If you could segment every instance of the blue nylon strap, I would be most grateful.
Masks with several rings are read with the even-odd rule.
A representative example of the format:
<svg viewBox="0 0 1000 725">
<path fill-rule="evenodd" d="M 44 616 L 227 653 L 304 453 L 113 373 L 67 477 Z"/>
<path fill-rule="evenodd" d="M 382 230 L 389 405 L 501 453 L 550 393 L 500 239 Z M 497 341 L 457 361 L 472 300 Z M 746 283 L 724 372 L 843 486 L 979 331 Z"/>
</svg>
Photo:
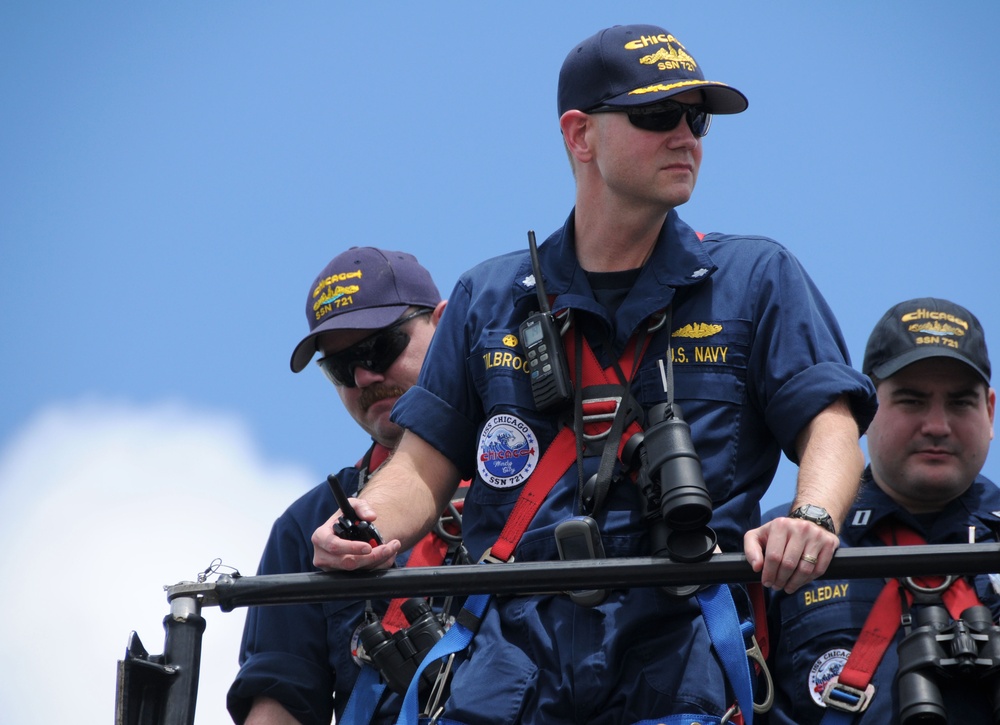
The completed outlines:
<svg viewBox="0 0 1000 725">
<path fill-rule="evenodd" d="M 371 722 L 386 686 L 381 680 L 378 671 L 373 666 L 363 665 L 344 710 L 337 722 L 346 725 L 367 725 Z"/>
<path fill-rule="evenodd" d="M 434 645 L 421 662 L 411 680 L 404 698 L 397 725 L 418 725 L 418 697 L 419 683 L 422 672 L 431 662 L 441 659 L 466 648 L 476 632 L 461 623 L 461 615 L 451 626 L 442 638 Z M 490 594 L 469 595 L 463 608 L 477 621 L 481 619 L 490 600 Z"/>
<path fill-rule="evenodd" d="M 734 601 L 728 585 L 715 585 L 700 592 L 697 596 L 711 641 L 720 659 L 727 678 L 732 686 L 746 725 L 753 725 L 753 693 L 749 660 L 746 653 L 745 643 Z"/>
</svg>

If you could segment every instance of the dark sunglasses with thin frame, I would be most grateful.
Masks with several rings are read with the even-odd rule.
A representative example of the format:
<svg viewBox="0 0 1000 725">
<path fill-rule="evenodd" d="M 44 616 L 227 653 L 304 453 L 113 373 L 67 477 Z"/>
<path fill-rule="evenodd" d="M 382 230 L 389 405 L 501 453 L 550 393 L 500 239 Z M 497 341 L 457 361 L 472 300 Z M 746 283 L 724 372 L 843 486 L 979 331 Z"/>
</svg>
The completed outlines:
<svg viewBox="0 0 1000 725">
<path fill-rule="evenodd" d="M 682 118 L 686 118 L 689 127 L 695 137 L 705 137 L 711 124 L 712 115 L 703 106 L 686 104 L 670 100 L 666 100 L 649 106 L 625 107 L 599 106 L 586 112 L 589 113 L 626 113 L 631 124 L 643 130 L 658 132 L 672 131 L 677 127 Z"/>
<path fill-rule="evenodd" d="M 409 344 L 410 336 L 399 328 L 410 320 L 423 315 L 430 314 L 434 310 L 423 308 L 403 317 L 344 350 L 324 356 L 316 361 L 327 378 L 335 385 L 351 388 L 355 387 L 354 369 L 359 366 L 376 373 L 383 373 L 396 361 Z"/>
</svg>

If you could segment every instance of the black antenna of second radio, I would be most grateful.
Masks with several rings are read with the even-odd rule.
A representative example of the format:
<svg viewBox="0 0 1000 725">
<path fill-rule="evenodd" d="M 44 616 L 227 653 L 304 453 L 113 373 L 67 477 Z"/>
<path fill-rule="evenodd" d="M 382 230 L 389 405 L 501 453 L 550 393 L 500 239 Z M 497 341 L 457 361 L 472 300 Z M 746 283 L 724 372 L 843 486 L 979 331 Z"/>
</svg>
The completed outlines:
<svg viewBox="0 0 1000 725">
<path fill-rule="evenodd" d="M 538 256 L 535 234 L 533 230 L 528 230 L 529 249 L 536 290 L 538 298 L 540 311 L 544 313 L 550 313 L 551 311 L 546 293 L 544 289 Z"/>
</svg>

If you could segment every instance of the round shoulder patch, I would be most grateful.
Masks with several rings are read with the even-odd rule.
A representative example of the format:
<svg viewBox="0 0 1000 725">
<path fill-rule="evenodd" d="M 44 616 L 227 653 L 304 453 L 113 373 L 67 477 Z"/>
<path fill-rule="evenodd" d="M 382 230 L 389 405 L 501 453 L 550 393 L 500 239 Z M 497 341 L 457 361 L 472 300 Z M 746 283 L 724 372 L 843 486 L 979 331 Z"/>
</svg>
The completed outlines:
<svg viewBox="0 0 1000 725">
<path fill-rule="evenodd" d="M 489 419 L 482 431 L 478 444 L 477 471 L 486 484 L 494 488 L 505 489 L 517 486 L 524 482 L 536 467 L 539 457 L 536 436 L 527 424 L 515 416 L 500 414 Z"/>
<path fill-rule="evenodd" d="M 822 701 L 822 696 L 828 682 L 841 673 L 850 654 L 850 650 L 840 649 L 833 649 L 821 655 L 811 667 L 808 678 L 809 692 L 816 704 L 822 707 L 827 707 Z"/>
</svg>

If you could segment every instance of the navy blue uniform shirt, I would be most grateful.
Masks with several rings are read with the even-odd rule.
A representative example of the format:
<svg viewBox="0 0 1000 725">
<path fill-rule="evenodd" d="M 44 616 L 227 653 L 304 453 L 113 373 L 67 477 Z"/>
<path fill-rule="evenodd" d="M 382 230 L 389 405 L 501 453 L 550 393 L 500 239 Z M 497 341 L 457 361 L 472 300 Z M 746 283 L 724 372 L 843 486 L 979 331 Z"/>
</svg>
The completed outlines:
<svg viewBox="0 0 1000 725">
<path fill-rule="evenodd" d="M 839 672 L 855 644 L 874 603 L 886 583 L 881 579 L 828 579 L 816 581 L 793 594 L 772 593 L 769 605 L 772 669 L 777 699 L 767 722 L 785 725 L 807 725 L 820 722 L 826 710 L 818 703 L 826 680 Z M 968 542 L 970 526 L 974 527 L 976 542 L 996 542 L 1000 527 L 1000 490 L 990 481 L 980 475 L 965 494 L 953 501 L 926 526 L 902 509 L 872 482 L 870 470 L 866 470 L 859 496 L 847 516 L 840 536 L 844 547 L 883 546 L 874 529 L 883 522 L 898 521 L 922 535 L 929 544 L 958 544 Z M 888 647 L 872 680 L 876 692 L 868 709 L 854 721 L 857 725 L 881 725 L 898 721 L 899 704 L 894 679 L 898 669 L 897 646 L 905 634 L 901 627 Z M 983 681 L 939 681 L 950 723 L 992 725 L 992 708 Z M 973 581 L 979 600 L 993 611 L 994 622 L 1000 614 L 1000 598 L 989 576 L 979 575 Z M 767 512 L 765 521 L 787 514 L 787 505 Z"/>
<path fill-rule="evenodd" d="M 724 551 L 742 551 L 742 535 L 759 523 L 759 500 L 771 481 L 782 451 L 795 461 L 797 436 L 818 413 L 846 395 L 863 431 L 874 413 L 874 390 L 869 380 L 851 368 L 846 346 L 832 312 L 792 253 L 767 238 L 710 234 L 702 239 L 672 211 L 647 262 L 612 315 L 597 299 L 575 257 L 573 217 L 539 247 L 541 271 L 554 312 L 569 309 L 605 367 L 618 358 L 634 334 L 646 327 L 647 350 L 629 388 L 644 410 L 668 400 L 664 384 L 669 343 L 676 399 L 689 426 L 714 508 L 712 523 Z M 494 598 L 467 655 L 455 672 L 445 718 L 466 723 L 629 723 L 684 714 L 693 722 L 717 723 L 733 701 L 697 602 L 648 587 L 613 593 L 594 609 L 577 606 L 564 596 Z M 539 412 L 534 404 L 518 326 L 539 307 L 529 257 L 526 250 L 488 260 L 460 277 L 436 331 L 418 381 L 394 406 L 393 420 L 417 434 L 453 463 L 464 478 L 472 478 L 463 518 L 464 540 L 474 561 L 495 543 L 519 495 L 567 416 Z M 625 477 L 612 484 L 603 508 L 594 514 L 609 558 L 651 554 L 637 487 Z M 541 504 L 515 551 L 516 561 L 558 560 L 554 528 L 580 512 L 577 465 L 567 460 L 567 469 Z M 598 470 L 600 454 L 584 456 L 582 481 Z M 670 325 L 662 324 L 667 306 L 672 306 Z"/>
</svg>

